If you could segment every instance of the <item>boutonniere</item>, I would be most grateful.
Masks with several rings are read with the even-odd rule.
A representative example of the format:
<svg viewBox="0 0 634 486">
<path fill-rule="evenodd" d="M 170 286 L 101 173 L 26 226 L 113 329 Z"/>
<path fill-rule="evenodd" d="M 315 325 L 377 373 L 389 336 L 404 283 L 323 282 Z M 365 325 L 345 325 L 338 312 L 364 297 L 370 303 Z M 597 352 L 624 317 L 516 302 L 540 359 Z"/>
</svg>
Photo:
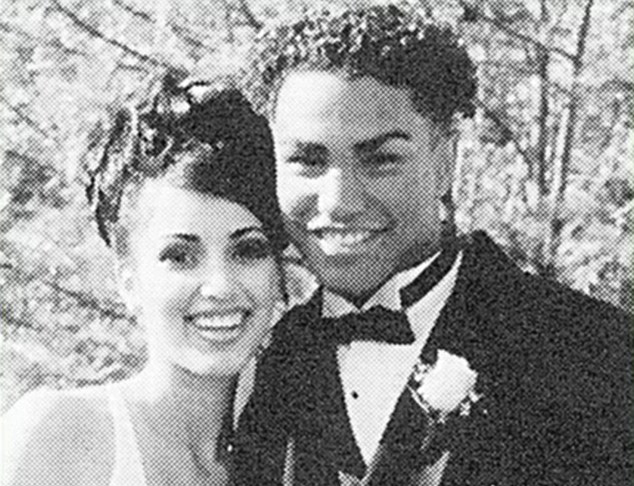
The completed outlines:
<svg viewBox="0 0 634 486">
<path fill-rule="evenodd" d="M 444 452 L 452 448 L 452 443 L 459 439 L 462 426 L 470 414 L 475 403 L 483 397 L 475 391 L 478 383 L 478 373 L 472 369 L 469 363 L 466 359 L 443 350 L 438 350 L 435 361 L 431 362 L 420 361 L 415 365 L 409 380 L 408 387 L 414 400 L 420 407 L 425 416 L 426 428 L 420 440 L 418 453 L 422 460 L 421 464 L 426 465 L 434 464 Z"/>
<path fill-rule="evenodd" d="M 408 385 L 414 399 L 427 414 L 441 424 L 445 423 L 450 416 L 468 416 L 474 403 L 480 400 L 481 396 L 476 391 L 476 386 L 478 375 L 470 366 L 466 359 L 443 350 L 439 350 L 435 362 L 430 364 L 420 361 L 415 365 Z"/>
<path fill-rule="evenodd" d="M 480 388 L 478 373 L 472 368 L 466 359 L 439 349 L 433 361 L 420 360 L 415 364 L 408 382 L 407 387 L 424 420 L 414 420 L 411 428 L 401 433 L 395 447 L 382 449 L 383 457 L 389 458 L 379 461 L 390 466 L 377 467 L 373 472 L 369 485 L 400 484 L 439 484 L 438 467 L 447 458 L 446 453 L 452 450 L 462 439 L 463 426 L 468 419 L 474 405 L 483 397 L 475 390 Z M 394 474 L 398 474 L 399 480 L 391 479 Z M 419 413 L 414 409 L 413 414 Z"/>
</svg>

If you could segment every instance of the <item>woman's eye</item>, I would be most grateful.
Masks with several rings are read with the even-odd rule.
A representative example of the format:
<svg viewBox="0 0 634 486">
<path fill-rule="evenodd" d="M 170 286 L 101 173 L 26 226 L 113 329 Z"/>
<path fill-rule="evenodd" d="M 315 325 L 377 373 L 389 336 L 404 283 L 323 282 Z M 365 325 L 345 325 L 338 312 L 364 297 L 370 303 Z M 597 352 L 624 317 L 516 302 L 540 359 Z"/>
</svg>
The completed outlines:
<svg viewBox="0 0 634 486">
<path fill-rule="evenodd" d="M 292 156 L 287 159 L 287 163 L 292 164 L 296 164 L 303 167 L 310 168 L 315 168 L 324 166 L 327 162 L 322 158 L 318 157 L 304 156 Z"/>
<path fill-rule="evenodd" d="M 244 260 L 259 260 L 267 258 L 273 253 L 269 242 L 263 238 L 253 239 L 243 240 L 236 243 L 234 250 L 234 256 L 239 259 Z"/>
<path fill-rule="evenodd" d="M 159 261 L 164 262 L 176 267 L 192 267 L 196 262 L 196 254 L 192 249 L 185 247 L 170 247 L 162 251 L 159 255 Z"/>
</svg>

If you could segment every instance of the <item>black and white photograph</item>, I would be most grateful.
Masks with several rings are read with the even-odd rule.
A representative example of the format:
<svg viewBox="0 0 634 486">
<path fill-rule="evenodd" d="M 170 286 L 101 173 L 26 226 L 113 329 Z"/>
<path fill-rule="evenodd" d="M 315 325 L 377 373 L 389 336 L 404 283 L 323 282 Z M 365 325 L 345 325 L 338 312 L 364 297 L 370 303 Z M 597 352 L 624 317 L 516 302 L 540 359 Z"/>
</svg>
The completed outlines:
<svg viewBox="0 0 634 486">
<path fill-rule="evenodd" d="M 2 327 L 0 390 L 0 486 L 633 486 L 634 478 L 634 6 L 633 0 L 26 0 L 5 0 L 0 7 L 0 165 L 0 320 Z"/>
</svg>

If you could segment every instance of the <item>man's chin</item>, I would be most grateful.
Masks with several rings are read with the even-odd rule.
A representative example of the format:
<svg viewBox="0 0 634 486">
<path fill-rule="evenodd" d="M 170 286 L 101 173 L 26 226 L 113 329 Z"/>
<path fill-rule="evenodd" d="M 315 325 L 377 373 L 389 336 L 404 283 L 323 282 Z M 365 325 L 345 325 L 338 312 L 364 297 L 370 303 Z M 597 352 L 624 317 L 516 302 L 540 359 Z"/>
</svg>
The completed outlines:
<svg viewBox="0 0 634 486">
<path fill-rule="evenodd" d="M 379 288 L 391 275 L 390 270 L 396 267 L 395 261 L 387 255 L 372 252 L 368 254 L 353 252 L 340 252 L 333 254 L 326 254 L 317 244 L 308 244 L 298 248 L 303 255 L 310 270 L 316 275 L 320 283 L 329 290 L 350 299 L 364 296 Z"/>
<path fill-rule="evenodd" d="M 359 268 L 352 265 L 322 265 L 316 273 L 320 282 L 324 285 L 325 288 L 350 300 L 358 300 L 373 294 L 389 276 L 383 272 L 373 268 Z"/>
</svg>

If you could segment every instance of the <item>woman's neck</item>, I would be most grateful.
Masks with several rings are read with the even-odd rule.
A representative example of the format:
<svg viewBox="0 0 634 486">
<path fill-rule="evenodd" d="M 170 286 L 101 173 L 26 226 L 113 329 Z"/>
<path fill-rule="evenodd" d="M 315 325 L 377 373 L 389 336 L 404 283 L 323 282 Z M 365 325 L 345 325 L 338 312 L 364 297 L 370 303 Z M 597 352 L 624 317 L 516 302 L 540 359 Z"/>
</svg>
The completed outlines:
<svg viewBox="0 0 634 486">
<path fill-rule="evenodd" d="M 138 405 L 148 425 L 154 432 L 171 440 L 178 440 L 196 451 L 205 451 L 205 454 L 217 446 L 224 434 L 231 430 L 237 376 L 227 376 L 198 375 L 174 365 L 150 362 L 144 371 L 131 381 L 127 392 Z"/>
</svg>

